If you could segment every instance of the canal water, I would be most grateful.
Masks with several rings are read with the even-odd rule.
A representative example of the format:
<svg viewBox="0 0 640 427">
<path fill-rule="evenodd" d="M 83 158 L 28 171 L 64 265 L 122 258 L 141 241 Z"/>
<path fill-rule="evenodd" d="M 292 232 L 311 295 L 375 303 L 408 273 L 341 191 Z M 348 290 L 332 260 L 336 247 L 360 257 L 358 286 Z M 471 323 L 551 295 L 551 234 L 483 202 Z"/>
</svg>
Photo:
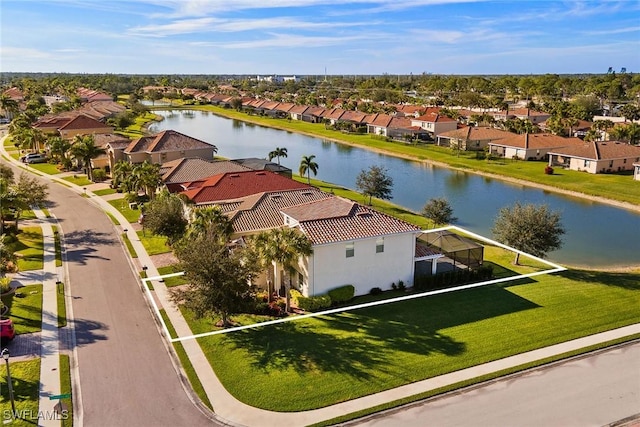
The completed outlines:
<svg viewBox="0 0 640 427">
<path fill-rule="evenodd" d="M 149 129 L 154 132 L 171 129 L 216 145 L 219 156 L 230 158 L 259 157 L 264 158 L 277 147 L 287 147 L 289 157 L 281 159 L 281 163 L 297 173 L 302 156 L 315 155 L 319 168 L 316 178 L 354 189 L 358 172 L 373 165 L 385 166 L 393 179 L 393 202 L 418 212 L 430 198 L 443 197 L 449 201 L 458 220 L 455 224 L 491 238 L 491 228 L 499 209 L 519 201 L 523 203 L 547 204 L 550 208 L 561 212 L 566 232 L 563 248 L 548 255 L 549 260 L 576 266 L 601 267 L 640 266 L 640 214 L 587 200 L 555 194 L 541 190 L 468 173 L 402 159 L 291 132 L 273 129 L 222 117 L 206 111 L 154 111 L 166 119 L 154 124 Z"/>
</svg>

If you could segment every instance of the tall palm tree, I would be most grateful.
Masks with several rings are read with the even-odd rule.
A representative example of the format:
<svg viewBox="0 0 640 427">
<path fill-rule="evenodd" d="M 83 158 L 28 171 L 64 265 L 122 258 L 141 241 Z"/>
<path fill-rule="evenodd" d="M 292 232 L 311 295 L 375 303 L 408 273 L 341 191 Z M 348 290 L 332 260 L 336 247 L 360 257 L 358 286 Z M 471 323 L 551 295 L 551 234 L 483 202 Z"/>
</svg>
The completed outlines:
<svg viewBox="0 0 640 427">
<path fill-rule="evenodd" d="M 47 144 L 52 155 L 56 159 L 61 163 L 66 157 L 67 151 L 71 148 L 71 143 L 67 140 L 59 136 L 55 136 L 48 139 Z"/>
<path fill-rule="evenodd" d="M 69 151 L 73 157 L 82 162 L 83 166 L 86 170 L 86 173 L 89 180 L 92 180 L 93 176 L 91 160 L 101 155 L 106 154 L 106 150 L 96 146 L 93 135 L 75 135 L 74 142 Z"/>
<path fill-rule="evenodd" d="M 212 207 L 196 208 L 192 214 L 190 223 L 187 232 L 187 236 L 191 237 L 208 233 L 214 233 L 222 239 L 226 243 L 233 233 L 233 228 L 231 220 L 224 214 L 221 208 L 217 206 Z"/>
<path fill-rule="evenodd" d="M 19 106 L 17 101 L 5 94 L 0 94 L 0 108 L 4 113 L 7 118 L 12 119 L 19 111 Z"/>
<path fill-rule="evenodd" d="M 160 172 L 160 165 L 151 163 L 145 160 L 143 163 L 134 166 L 132 174 L 137 180 L 138 188 L 142 189 L 149 198 L 154 198 L 156 190 L 162 183 Z"/>
<path fill-rule="evenodd" d="M 606 132 L 610 129 L 614 127 L 614 123 L 610 120 L 606 119 L 602 120 L 595 120 L 590 128 L 600 132 L 602 138 L 600 139 L 605 140 L 604 136 Z"/>
<path fill-rule="evenodd" d="M 303 156 L 300 164 L 299 171 L 300 176 L 303 176 L 307 175 L 308 180 L 308 184 L 310 184 L 310 173 L 313 172 L 314 176 L 317 175 L 318 168 L 318 164 L 312 160 L 317 156 L 312 155 L 310 156 Z"/>
<path fill-rule="evenodd" d="M 255 239 L 255 243 L 257 252 L 264 262 L 271 264 L 275 262 L 277 268 L 279 266 L 286 272 L 287 276 L 285 281 L 286 297 L 286 311 L 290 312 L 290 292 L 292 285 L 292 280 L 295 269 L 292 264 L 299 261 L 300 257 L 307 256 L 312 253 L 312 244 L 308 237 L 296 228 L 282 227 L 260 233 Z"/>
<path fill-rule="evenodd" d="M 269 151 L 268 158 L 270 162 L 273 158 L 277 158 L 277 161 L 280 166 L 280 157 L 287 157 L 287 148 L 284 148 L 276 147 L 276 149 L 270 152 Z"/>
<path fill-rule="evenodd" d="M 619 141 L 628 141 L 628 131 L 627 126 L 614 126 L 609 132 L 610 140 Z"/>
</svg>

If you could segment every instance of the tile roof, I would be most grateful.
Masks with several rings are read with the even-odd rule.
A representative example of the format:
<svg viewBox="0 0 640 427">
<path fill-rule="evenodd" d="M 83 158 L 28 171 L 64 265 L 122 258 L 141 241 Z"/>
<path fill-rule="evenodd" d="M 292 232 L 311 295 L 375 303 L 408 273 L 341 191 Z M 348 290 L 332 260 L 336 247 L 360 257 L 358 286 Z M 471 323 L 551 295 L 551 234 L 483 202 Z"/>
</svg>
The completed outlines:
<svg viewBox="0 0 640 427">
<path fill-rule="evenodd" d="M 347 110 L 340 116 L 339 120 L 342 121 L 347 121 L 357 123 L 363 123 L 367 115 L 365 113 L 357 111 L 353 111 Z"/>
<path fill-rule="evenodd" d="M 116 134 L 107 133 L 105 134 L 95 134 L 94 139 L 95 145 L 101 148 L 105 148 L 108 143 L 112 148 L 123 148 L 127 146 L 131 142 L 130 139 L 124 136 Z"/>
<path fill-rule="evenodd" d="M 218 149 L 213 145 L 173 130 L 165 130 L 155 135 L 142 137 L 135 140 L 123 151 L 128 154 L 136 152 L 147 152 L 145 153 L 160 152 L 179 151 L 209 148 L 213 148 L 214 152 Z"/>
<path fill-rule="evenodd" d="M 418 227 L 349 200 L 334 196 L 328 198 L 288 208 L 282 209 L 283 213 L 299 222 L 299 227 L 311 240 L 316 245 L 403 233 L 416 233 L 420 231 Z"/>
<path fill-rule="evenodd" d="M 96 120 L 90 117 L 81 114 L 73 118 L 59 128 L 59 130 L 74 130 L 97 129 L 108 129 L 113 130 L 113 127 L 108 126 L 103 123 Z"/>
<path fill-rule="evenodd" d="M 432 111 L 411 120 L 414 120 L 412 121 L 433 122 L 456 122 L 457 120 L 451 118 L 440 114 L 436 112 Z"/>
<path fill-rule="evenodd" d="M 220 206 L 224 211 L 229 212 L 229 216 L 232 220 L 234 229 L 237 233 L 248 233 L 283 226 L 284 224 L 284 218 L 281 209 L 317 200 L 325 199 L 333 196 L 330 194 L 314 188 L 301 189 L 259 193 L 236 200 L 223 202 Z"/>
<path fill-rule="evenodd" d="M 388 127 L 390 128 L 401 129 L 408 129 L 412 128 L 411 121 L 411 119 L 407 117 L 393 117 Z"/>
<path fill-rule="evenodd" d="M 200 180 L 223 173 L 234 172 L 248 171 L 252 169 L 232 161 L 208 161 L 201 158 L 181 158 L 162 164 L 160 173 L 165 184 L 176 183 L 186 183 Z"/>
<path fill-rule="evenodd" d="M 468 140 L 495 140 L 517 136 L 517 134 L 490 127 L 482 127 L 469 126 L 450 131 L 444 132 L 438 135 L 440 137 L 454 138 Z"/>
<path fill-rule="evenodd" d="M 342 109 L 338 108 L 333 108 L 335 109 L 325 110 L 323 117 L 326 118 L 336 120 L 340 119 L 341 117 L 346 111 Z"/>
<path fill-rule="evenodd" d="M 11 87 L 3 92 L 3 95 L 5 95 L 14 100 L 20 101 L 24 99 L 24 95 L 22 91 L 17 87 Z"/>
<path fill-rule="evenodd" d="M 292 103 L 279 103 L 278 106 L 275 107 L 274 110 L 284 112 L 288 112 L 296 105 Z"/>
<path fill-rule="evenodd" d="M 581 145 L 585 143 L 579 138 L 566 138 L 551 134 L 514 134 L 512 136 L 494 141 L 489 144 L 493 145 L 529 149 L 545 149 Z"/>
<path fill-rule="evenodd" d="M 267 191 L 274 191 L 307 188 L 313 188 L 306 184 L 300 183 L 291 179 L 269 171 L 247 171 L 243 172 L 237 172 L 220 174 L 212 176 L 200 183 L 192 183 L 188 190 L 181 192 L 196 204 L 210 204 L 218 201 L 236 199 L 246 196 Z"/>
<path fill-rule="evenodd" d="M 289 111 L 289 113 L 298 114 L 303 114 L 309 107 L 305 105 L 294 105 Z"/>
<path fill-rule="evenodd" d="M 582 142 L 581 144 L 560 148 L 553 150 L 552 154 L 556 154 L 571 157 L 575 157 L 592 160 L 602 160 L 632 158 L 640 159 L 640 147 L 631 145 L 624 142 L 612 141 L 598 142 L 595 141 L 591 142 Z"/>
<path fill-rule="evenodd" d="M 55 116 L 44 116 L 37 121 L 37 122 L 32 125 L 33 128 L 40 129 L 58 129 L 69 122 L 74 117 L 68 116 L 62 116 L 59 115 Z"/>
<path fill-rule="evenodd" d="M 393 117 L 387 114 L 383 114 L 377 113 L 379 114 L 374 114 L 368 115 L 365 120 L 369 125 L 381 127 L 389 127 L 393 118 Z"/>
</svg>

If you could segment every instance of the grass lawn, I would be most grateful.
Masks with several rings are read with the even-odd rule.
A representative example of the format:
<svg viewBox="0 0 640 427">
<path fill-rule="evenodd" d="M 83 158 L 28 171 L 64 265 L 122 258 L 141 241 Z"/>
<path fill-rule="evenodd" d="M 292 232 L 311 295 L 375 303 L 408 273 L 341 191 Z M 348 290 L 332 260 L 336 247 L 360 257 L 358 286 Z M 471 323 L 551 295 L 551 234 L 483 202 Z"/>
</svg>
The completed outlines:
<svg viewBox="0 0 640 427">
<path fill-rule="evenodd" d="M 105 212 L 106 214 L 110 219 L 114 225 L 120 225 L 120 223 L 115 217 L 115 216 L 108 212 Z"/>
<path fill-rule="evenodd" d="M 54 235 L 55 259 L 55 263 L 56 267 L 58 267 L 62 266 L 62 255 L 60 237 L 59 232 L 57 226 L 52 226 L 52 230 Z"/>
<path fill-rule="evenodd" d="M 212 409 L 213 408 L 199 379 L 181 342 L 174 342 L 173 345 L 176 352 L 180 360 L 181 364 L 194 391 L 205 405 Z M 166 325 L 171 337 L 175 337 L 176 335 L 175 330 L 167 315 L 165 310 L 161 308 L 160 313 Z"/>
<path fill-rule="evenodd" d="M 37 218 L 34 211 L 30 209 L 26 209 L 28 210 L 23 210 L 20 215 L 20 219 L 22 220 L 26 220 L 37 219 Z"/>
<path fill-rule="evenodd" d="M 538 348 L 627 325 L 640 321 L 640 271 L 632 273 L 608 273 L 574 270 L 528 280 L 528 284 L 494 286 L 417 299 L 344 313 L 198 339 L 200 344 L 224 386 L 241 401 L 265 409 L 283 411 L 298 411 L 321 407 Z M 194 334 L 211 330 L 210 322 L 194 321 L 187 316 Z M 276 383 L 288 393 L 270 393 Z"/>
<path fill-rule="evenodd" d="M 70 371 L 70 361 L 68 355 L 60 354 L 60 368 L 61 394 L 72 394 L 71 378 Z M 73 396 L 69 397 L 71 398 L 67 398 L 60 400 L 67 406 L 68 414 L 66 418 L 62 420 L 63 427 L 73 427 L 73 417 L 72 400 Z"/>
<path fill-rule="evenodd" d="M 144 232 L 144 236 L 142 231 L 137 231 L 138 236 L 145 249 L 149 255 L 155 255 L 169 252 L 171 251 L 170 247 L 166 243 L 168 238 L 161 236 L 155 235 L 148 231 Z"/>
<path fill-rule="evenodd" d="M 79 174 L 71 176 L 67 177 L 64 177 L 63 179 L 79 186 L 85 186 L 93 184 L 93 182 L 88 179 L 86 175 L 82 175 Z"/>
<path fill-rule="evenodd" d="M 426 160 L 444 163 L 454 168 L 500 175 L 558 188 L 640 205 L 640 194 L 636 189 L 630 175 L 618 174 L 599 174 L 595 175 L 581 172 L 557 169 L 553 175 L 544 175 L 544 162 L 524 161 L 515 161 L 502 159 L 490 161 L 476 159 L 475 153 L 460 152 L 460 155 L 451 149 L 430 144 L 408 144 L 397 142 L 389 142 L 375 138 L 368 134 L 362 135 L 351 135 L 327 129 L 322 125 L 293 120 L 277 119 L 255 116 L 229 109 L 209 105 L 193 107 L 194 109 L 213 112 L 219 115 L 280 129 L 307 134 L 321 138 L 338 141 L 384 152 L 388 154 L 415 160 Z"/>
<path fill-rule="evenodd" d="M 133 246 L 126 233 L 122 233 L 121 236 L 132 258 L 136 258 L 138 257 Z"/>
<path fill-rule="evenodd" d="M 43 268 L 43 242 L 42 231 L 40 227 L 25 227 L 20 229 L 16 240 L 9 244 L 10 249 L 14 251 L 18 257 L 18 266 L 20 271 L 38 270 Z"/>
<path fill-rule="evenodd" d="M 58 327 L 63 327 L 67 325 L 66 307 L 65 294 L 64 283 L 60 282 L 56 284 L 57 294 L 56 292 L 57 300 L 57 319 Z"/>
<path fill-rule="evenodd" d="M 93 191 L 93 193 L 99 196 L 101 196 L 113 194 L 117 193 L 117 190 L 111 188 L 107 188 L 105 189 L 97 190 Z"/>
<path fill-rule="evenodd" d="M 61 170 L 58 169 L 57 164 L 45 163 L 38 163 L 36 164 L 30 164 L 29 167 L 34 169 L 45 174 L 51 175 L 60 174 Z"/>
<path fill-rule="evenodd" d="M 21 362 L 10 362 L 11 375 L 13 384 L 14 398 L 16 410 L 23 414 L 32 414 L 37 417 L 39 405 L 40 358 Z M 4 386 L 7 384 L 6 368 L 0 369 L 0 378 L 2 385 L 0 388 L 2 400 L 0 404 L 3 414 L 2 419 L 5 420 L 4 413 L 4 409 L 10 412 L 11 408 L 8 387 Z M 37 420 L 30 419 L 26 420 L 20 419 L 7 424 L 13 426 L 32 426 L 37 425 Z"/>
<path fill-rule="evenodd" d="M 9 317 L 13 320 L 16 332 L 18 334 L 37 332 L 41 330 L 42 312 L 42 285 L 31 285 L 17 289 L 16 293 L 1 297 L 4 304 L 9 307 Z"/>
<path fill-rule="evenodd" d="M 140 209 L 130 209 L 128 204 L 124 198 L 122 199 L 108 201 L 113 206 L 126 218 L 128 222 L 133 223 L 137 222 L 140 215 Z"/>
<path fill-rule="evenodd" d="M 184 276 L 177 276 L 173 277 L 165 278 L 164 281 L 165 286 L 170 287 L 179 286 L 188 283 Z M 174 265 L 168 265 L 170 266 L 161 267 L 157 269 L 159 275 L 162 275 L 176 273 L 181 271 Z"/>
</svg>

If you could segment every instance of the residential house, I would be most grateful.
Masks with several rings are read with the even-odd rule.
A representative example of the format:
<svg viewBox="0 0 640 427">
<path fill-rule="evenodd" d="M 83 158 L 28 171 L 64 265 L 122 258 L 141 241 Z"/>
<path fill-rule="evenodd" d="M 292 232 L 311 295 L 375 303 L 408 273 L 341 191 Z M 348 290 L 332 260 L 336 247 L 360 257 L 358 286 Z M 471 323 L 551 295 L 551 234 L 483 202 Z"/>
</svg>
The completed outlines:
<svg viewBox="0 0 640 427">
<path fill-rule="evenodd" d="M 430 133 L 433 138 L 442 133 L 457 129 L 458 125 L 457 120 L 448 117 L 434 112 L 430 112 L 419 117 L 411 119 L 411 126 L 416 126 Z"/>
<path fill-rule="evenodd" d="M 326 109 L 323 115 L 323 119 L 329 123 L 329 124 L 334 125 L 339 121 L 342 116 L 342 115 L 347 111 L 340 108 L 335 108 L 331 109 Z"/>
<path fill-rule="evenodd" d="M 420 233 L 420 229 L 410 224 L 344 198 L 334 196 L 282 209 L 285 226 L 298 227 L 312 242 L 313 253 L 309 256 L 302 258 L 296 267 L 298 279 L 296 287 L 306 296 L 321 295 L 334 288 L 351 283 L 355 288 L 356 295 L 367 294 L 374 287 L 389 289 L 392 283 L 396 283 L 401 280 L 408 284 L 413 282 L 416 250 L 416 236 Z"/>
<path fill-rule="evenodd" d="M 302 120 L 302 116 L 304 113 L 309 107 L 305 105 L 296 105 L 291 108 L 290 108 L 288 112 L 292 120 Z"/>
<path fill-rule="evenodd" d="M 438 135 L 436 144 L 440 146 L 445 146 L 458 149 L 465 151 L 478 151 L 486 149 L 489 143 L 495 141 L 516 136 L 516 134 L 489 127 L 483 127 L 467 126 L 462 128 L 442 133 Z"/>
<path fill-rule="evenodd" d="M 83 102 L 98 101 L 113 101 L 114 97 L 110 95 L 103 92 L 98 91 L 86 88 L 78 88 L 77 93 L 79 97 Z"/>
<path fill-rule="evenodd" d="M 202 182 L 212 176 L 227 173 L 249 171 L 253 169 L 233 161 L 227 160 L 212 161 L 196 157 L 191 157 L 187 158 L 181 158 L 161 164 L 160 172 L 163 182 L 169 191 L 173 193 L 186 190 L 188 185 L 198 181 Z"/>
<path fill-rule="evenodd" d="M 236 159 L 230 160 L 249 169 L 258 171 L 263 170 L 267 170 L 289 178 L 293 177 L 292 176 L 292 171 L 291 169 L 279 164 L 265 159 L 255 158 L 244 158 L 240 159 Z"/>
<path fill-rule="evenodd" d="M 634 170 L 634 178 L 637 179 L 638 171 L 636 165 L 640 160 L 640 147 L 617 141 L 593 141 L 589 142 L 583 142 L 577 145 L 568 146 L 553 150 L 549 152 L 549 166 L 561 166 L 572 170 L 583 171 L 590 173 L 606 173 L 627 171 Z"/>
<path fill-rule="evenodd" d="M 61 137 L 70 140 L 79 135 L 104 134 L 113 132 L 114 128 L 105 124 L 86 115 L 80 114 L 63 124 L 57 129 Z"/>
<path fill-rule="evenodd" d="M 92 167 L 105 169 L 108 174 L 111 171 L 118 160 L 122 160 L 122 157 L 116 160 L 114 155 L 112 156 L 115 147 L 120 147 L 120 152 L 130 144 L 131 140 L 125 136 L 109 133 L 103 134 L 94 134 L 94 142 L 97 147 L 105 150 L 105 154 L 99 156 L 91 160 Z"/>
<path fill-rule="evenodd" d="M 532 124 L 538 125 L 547 120 L 551 115 L 551 114 L 543 112 L 532 110 L 528 108 L 518 108 L 514 109 L 510 109 L 501 111 L 493 112 L 486 113 L 492 115 L 497 120 L 504 121 L 517 118 L 523 120 L 529 120 Z"/>
<path fill-rule="evenodd" d="M 155 135 L 141 137 L 131 142 L 123 151 L 127 161 L 134 163 L 141 163 L 145 161 L 152 163 L 161 164 L 184 157 L 197 157 L 207 160 L 212 160 L 218 149 L 213 145 L 173 130 L 166 130 Z"/>
<path fill-rule="evenodd" d="M 393 118 L 392 116 L 385 114 L 378 114 L 370 114 L 365 120 L 367 124 L 367 133 L 377 135 L 384 136 L 388 136 L 388 129 L 390 125 Z"/>
<path fill-rule="evenodd" d="M 569 147 L 582 145 L 583 141 L 577 138 L 566 138 L 551 134 L 512 134 L 512 136 L 488 142 L 489 152 L 493 155 L 510 158 L 529 160 L 542 160 L 546 159 L 550 151 L 555 150 L 561 147 Z"/>
<path fill-rule="evenodd" d="M 301 120 L 306 122 L 313 123 L 319 123 L 322 121 L 322 117 L 325 110 L 324 108 L 316 106 L 311 106 L 305 110 L 301 115 Z"/>
<path fill-rule="evenodd" d="M 200 206 L 207 205 L 212 205 L 219 201 L 235 199 L 267 191 L 276 191 L 296 189 L 308 189 L 313 187 L 303 183 L 298 182 L 270 171 L 252 171 L 230 172 L 215 175 L 202 180 L 183 183 L 183 185 L 187 190 L 180 192 L 195 204 Z"/>
<path fill-rule="evenodd" d="M 387 136 L 396 139 L 412 139 L 417 138 L 423 140 L 427 140 L 430 138 L 430 134 L 420 126 L 412 126 L 410 117 L 393 117 L 387 129 Z"/>
</svg>

